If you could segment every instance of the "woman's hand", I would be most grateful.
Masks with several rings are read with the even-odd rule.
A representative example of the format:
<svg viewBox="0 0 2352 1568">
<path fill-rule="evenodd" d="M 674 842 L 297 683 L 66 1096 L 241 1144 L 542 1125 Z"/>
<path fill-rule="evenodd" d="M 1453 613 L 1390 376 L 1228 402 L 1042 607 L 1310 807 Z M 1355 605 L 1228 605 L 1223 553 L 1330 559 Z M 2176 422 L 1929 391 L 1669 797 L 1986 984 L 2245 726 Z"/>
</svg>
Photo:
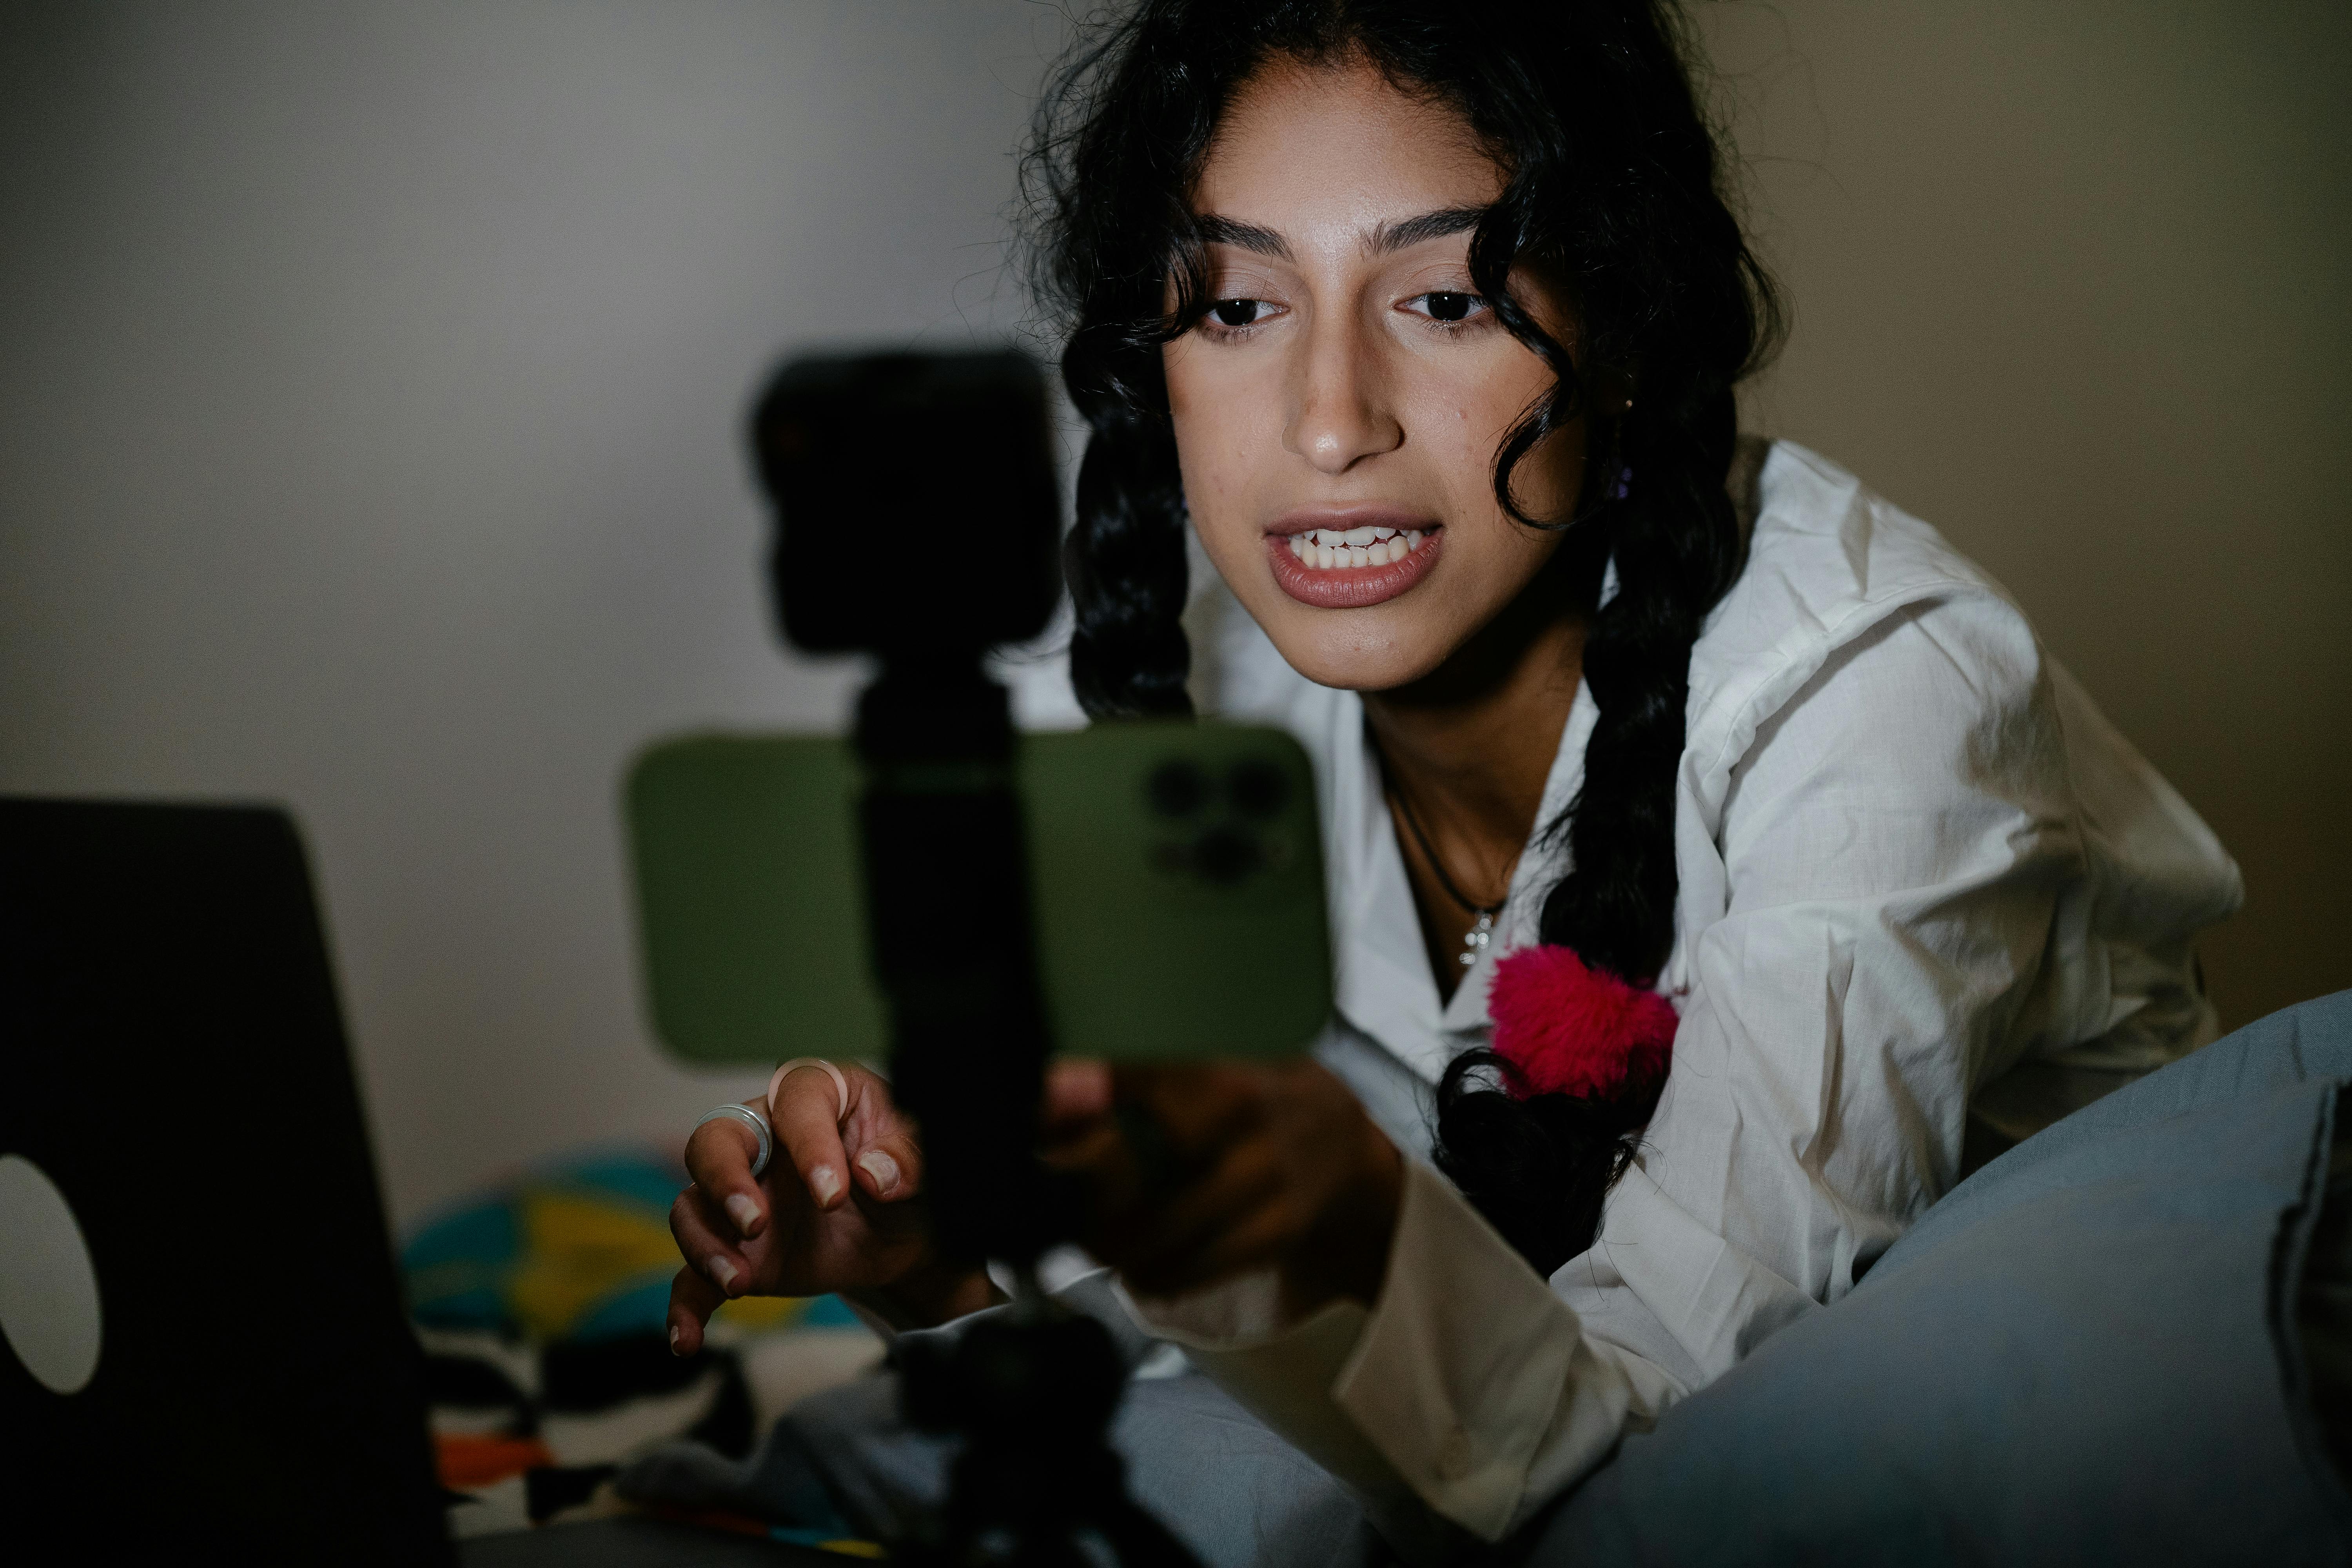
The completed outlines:
<svg viewBox="0 0 2352 1568">
<path fill-rule="evenodd" d="M 1045 1125 L 1047 1163 L 1084 1175 L 1091 1191 L 1090 1223 L 1082 1242 L 1141 1294 L 1172 1297 L 1258 1268 L 1277 1269 L 1285 1315 L 1293 1321 L 1343 1295 L 1371 1304 L 1381 1289 L 1402 1191 L 1402 1158 L 1343 1083 L 1318 1064 L 1304 1061 L 1276 1065 L 1220 1064 L 1111 1068 L 1098 1062 L 1057 1062 L 1049 1077 Z"/>
<path fill-rule="evenodd" d="M 772 1106 L 752 1105 L 768 1114 L 776 1146 L 770 1164 L 758 1183 L 750 1175 L 758 1143 L 752 1130 L 730 1117 L 697 1127 L 686 1150 L 691 1183 L 672 1205 L 671 1229 L 688 1265 L 674 1278 L 668 1323 L 672 1350 L 682 1356 L 700 1350 L 709 1316 L 727 1299 L 748 1294 L 803 1296 L 844 1292 L 894 1323 L 936 1322 L 988 1303 L 985 1275 L 940 1266 L 932 1255 L 921 1203 L 923 1162 L 912 1122 L 895 1106 L 886 1082 L 866 1068 L 842 1068 L 849 1096 L 844 1108 L 831 1076 L 817 1067 L 795 1068 L 777 1085 Z"/>
</svg>

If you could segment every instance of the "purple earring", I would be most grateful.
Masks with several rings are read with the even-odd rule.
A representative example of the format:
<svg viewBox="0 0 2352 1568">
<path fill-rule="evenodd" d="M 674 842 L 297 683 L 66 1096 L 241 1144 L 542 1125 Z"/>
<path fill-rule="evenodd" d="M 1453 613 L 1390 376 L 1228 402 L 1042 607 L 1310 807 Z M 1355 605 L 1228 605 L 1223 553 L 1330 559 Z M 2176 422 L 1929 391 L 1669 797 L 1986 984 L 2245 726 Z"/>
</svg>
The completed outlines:
<svg viewBox="0 0 2352 1568">
<path fill-rule="evenodd" d="M 1610 500 L 1613 501 L 1622 500 L 1629 495 L 1633 471 L 1630 466 L 1622 468 L 1610 492 Z"/>
</svg>

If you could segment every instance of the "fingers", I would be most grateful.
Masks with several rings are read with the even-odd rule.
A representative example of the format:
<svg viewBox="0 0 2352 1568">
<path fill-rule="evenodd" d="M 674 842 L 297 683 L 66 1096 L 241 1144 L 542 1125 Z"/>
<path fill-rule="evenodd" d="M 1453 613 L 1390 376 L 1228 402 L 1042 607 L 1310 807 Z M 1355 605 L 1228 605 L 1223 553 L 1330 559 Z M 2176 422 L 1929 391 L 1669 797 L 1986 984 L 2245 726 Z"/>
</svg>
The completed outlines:
<svg viewBox="0 0 2352 1568">
<path fill-rule="evenodd" d="M 831 1075 L 811 1066 L 785 1074 L 772 1094 L 769 1113 L 781 1156 L 790 1163 L 817 1209 L 826 1213 L 837 1208 L 848 1194 L 850 1165 L 840 1132 L 842 1108 Z"/>
<path fill-rule="evenodd" d="M 1213 1156 L 1217 1146 L 1241 1135 L 1265 1117 L 1265 1073 L 1215 1064 L 1199 1064 L 1179 1067 L 1118 1068 L 1112 1070 L 1114 1100 L 1139 1105 L 1150 1110 L 1172 1152 L 1193 1162 Z"/>
<path fill-rule="evenodd" d="M 895 1105 L 887 1082 L 868 1069 L 852 1067 L 844 1072 L 850 1098 L 837 1129 L 848 1159 L 849 1177 L 866 1196 L 883 1202 L 900 1202 L 917 1195 L 923 1187 L 925 1163 L 914 1122 Z"/>
<path fill-rule="evenodd" d="M 1213 1170 L 1132 1223 L 1115 1259 L 1124 1273 L 1155 1294 L 1207 1283 L 1265 1258 L 1297 1230 L 1296 1195 L 1285 1179 L 1281 1152 L 1266 1140 L 1257 1138 L 1234 1148 Z"/>
<path fill-rule="evenodd" d="M 1150 1296 L 1172 1297 L 1212 1287 L 1250 1270 L 1285 1262 L 1297 1243 L 1299 1225 L 1287 1205 L 1278 1200 L 1238 1215 L 1210 1239 L 1206 1247 L 1194 1250 L 1163 1253 L 1120 1268 L 1120 1274 L 1134 1289 Z"/>
<path fill-rule="evenodd" d="M 1056 1060 L 1048 1065 L 1041 1125 L 1049 1135 L 1106 1114 L 1110 1109 L 1115 1079 L 1108 1064 L 1098 1060 Z"/>
<path fill-rule="evenodd" d="M 851 1164 L 857 1185 L 875 1199 L 896 1203 L 915 1196 L 921 1189 L 924 1167 L 919 1145 L 909 1131 L 897 1131 L 860 1141 Z"/>
<path fill-rule="evenodd" d="M 750 1172 L 758 1149 L 756 1132 L 739 1120 L 731 1117 L 703 1123 L 695 1130 L 687 1146 L 686 1163 L 690 1178 L 716 1208 L 724 1213 L 734 1236 L 747 1240 L 764 1230 L 768 1219 L 766 1203 Z"/>
<path fill-rule="evenodd" d="M 697 1186 L 688 1186 L 674 1200 L 670 1215 L 670 1229 L 688 1268 L 702 1276 L 722 1298 L 740 1295 L 751 1282 L 751 1266 L 731 1238 L 722 1236 L 709 1210 L 709 1195 Z"/>
<path fill-rule="evenodd" d="M 1320 1069 L 1275 1069 L 1235 1064 L 1117 1070 L 1113 1114 L 1099 1122 L 1116 1128 L 1117 1154 L 1102 1147 L 1102 1133 L 1080 1129 L 1048 1152 L 1055 1164 L 1085 1171 L 1095 1200 L 1092 1248 L 1147 1293 L 1166 1294 L 1200 1288 L 1271 1262 L 1283 1265 L 1286 1300 L 1295 1272 L 1303 1279 L 1328 1247 L 1318 1239 L 1327 1229 L 1349 1243 L 1346 1270 L 1321 1269 L 1349 1293 L 1360 1295 L 1359 1274 L 1377 1285 L 1393 1221 L 1393 1178 L 1381 1186 L 1379 1155 L 1395 1156 L 1347 1089 Z M 1344 1224 L 1359 1207 L 1370 1217 L 1361 1225 Z"/>
<path fill-rule="evenodd" d="M 703 1347 L 708 1320 L 727 1297 L 690 1268 L 681 1268 L 673 1279 L 668 1320 L 668 1340 L 673 1355 L 692 1356 Z"/>
</svg>

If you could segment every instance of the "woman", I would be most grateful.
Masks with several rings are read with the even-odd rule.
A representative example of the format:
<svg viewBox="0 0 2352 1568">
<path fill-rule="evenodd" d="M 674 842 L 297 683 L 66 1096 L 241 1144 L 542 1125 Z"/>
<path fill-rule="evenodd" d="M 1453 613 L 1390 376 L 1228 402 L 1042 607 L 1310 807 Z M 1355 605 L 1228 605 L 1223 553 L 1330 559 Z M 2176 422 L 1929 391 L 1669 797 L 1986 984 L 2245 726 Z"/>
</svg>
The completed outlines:
<svg viewBox="0 0 2352 1568">
<path fill-rule="evenodd" d="M 1069 552 L 1076 689 L 1097 717 L 1186 712 L 1186 522 L 1251 622 L 1223 654 L 1230 712 L 1286 723 L 1318 756 L 1338 950 L 1337 1019 L 1307 1065 L 1118 1073 L 1066 1067 L 1053 1084 L 1054 1157 L 1094 1178 L 1096 1253 L 1117 1267 L 1150 1323 L 1391 1522 L 1420 1507 L 1486 1541 L 1505 1537 L 1674 1399 L 1717 1376 L 1774 1330 L 1842 1295 L 1960 1172 L 1970 1102 L 2011 1131 L 2212 1037 L 2188 939 L 2239 901 L 2236 870 L 2195 816 L 2099 717 L 2000 590 L 1933 533 L 1801 447 L 1738 442 L 1733 389 L 1773 341 L 1773 296 L 1723 199 L 1718 150 L 1693 100 L 1677 19 L 1639 0 L 1477 7 L 1394 0 L 1152 0 L 1076 56 L 1046 105 L 1035 158 L 1043 281 L 1068 315 L 1065 382 L 1090 427 Z M 674 1226 L 688 1262 L 674 1291 L 673 1344 L 688 1352 L 724 1295 L 846 1289 L 894 1324 L 933 1323 L 987 1301 L 987 1281 L 933 1261 L 904 1201 L 920 1190 L 920 1148 L 875 1077 L 786 1072 L 770 1103 L 790 1165 L 750 1180 L 751 1129 L 724 1120 L 697 1129 Z M 1193 1174 L 1173 1195 L 1138 1194 L 1109 1110 L 1141 1101 Z"/>
</svg>

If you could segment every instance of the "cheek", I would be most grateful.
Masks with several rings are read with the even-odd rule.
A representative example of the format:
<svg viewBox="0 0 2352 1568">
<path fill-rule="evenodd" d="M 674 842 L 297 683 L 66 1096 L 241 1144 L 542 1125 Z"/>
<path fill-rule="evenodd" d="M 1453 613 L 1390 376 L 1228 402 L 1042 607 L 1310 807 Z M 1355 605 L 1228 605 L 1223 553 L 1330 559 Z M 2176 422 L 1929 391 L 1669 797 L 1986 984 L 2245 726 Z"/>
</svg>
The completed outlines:
<svg viewBox="0 0 2352 1568">
<path fill-rule="evenodd" d="M 1170 410 L 1186 504 L 1195 528 L 1213 548 L 1213 538 L 1238 527 L 1255 528 L 1247 510 L 1252 477 L 1262 459 L 1255 438 L 1264 426 L 1246 384 L 1229 384 L 1206 374 L 1203 366 L 1181 353 L 1181 343 L 1167 351 L 1166 370 Z"/>
<path fill-rule="evenodd" d="M 1507 521 L 1494 490 L 1494 462 L 1507 437 L 1550 384 L 1547 374 L 1532 374 L 1523 351 L 1500 355 L 1480 374 L 1454 376 L 1430 388 L 1420 424 L 1424 438 L 1442 468 L 1450 513 L 1463 523 L 1507 526 L 1513 537 L 1524 539 L 1528 531 Z M 1582 460 L 1582 420 L 1576 419 L 1554 432 L 1517 463 L 1512 474 L 1513 494 L 1522 509 L 1540 517 L 1561 516 L 1571 503 Z"/>
<path fill-rule="evenodd" d="M 1526 398 L 1497 395 L 1496 383 L 1517 381 L 1517 376 L 1454 374 L 1424 385 L 1408 427 L 1408 442 L 1421 447 L 1421 466 L 1441 488 L 1446 516 L 1453 526 L 1481 530 L 1500 514 L 1494 501 L 1491 480 L 1494 458 L 1503 439 L 1527 405 Z"/>
</svg>

